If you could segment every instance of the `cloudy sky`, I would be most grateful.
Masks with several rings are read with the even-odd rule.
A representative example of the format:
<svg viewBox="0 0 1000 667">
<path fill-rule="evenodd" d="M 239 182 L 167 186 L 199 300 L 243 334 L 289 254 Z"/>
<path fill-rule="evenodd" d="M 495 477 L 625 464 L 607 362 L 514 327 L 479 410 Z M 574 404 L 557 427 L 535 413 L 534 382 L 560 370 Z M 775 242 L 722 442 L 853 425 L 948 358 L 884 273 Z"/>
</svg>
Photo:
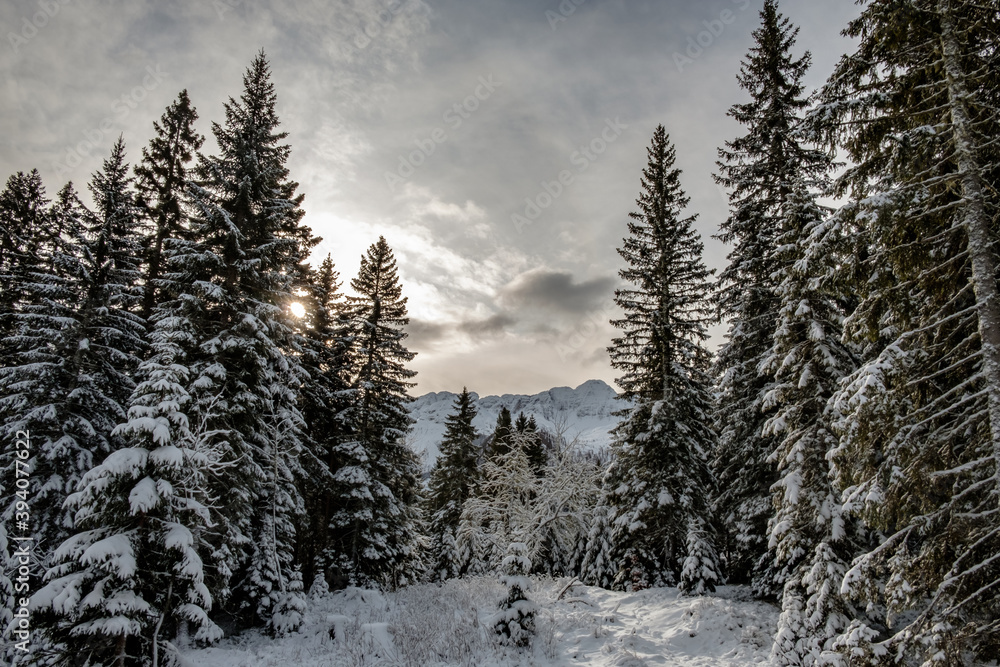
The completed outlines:
<svg viewBox="0 0 1000 667">
<path fill-rule="evenodd" d="M 211 153 L 210 122 L 221 120 L 223 101 L 240 93 L 242 72 L 262 47 L 271 61 L 283 127 L 290 133 L 292 177 L 302 185 L 308 224 L 323 238 L 316 259 L 331 253 L 346 283 L 357 271 L 361 254 L 381 233 L 395 250 L 411 315 L 410 339 L 419 392 L 470 389 L 481 393 L 531 393 L 592 378 L 615 380 L 606 355 L 619 260 L 616 250 L 636 195 L 647 144 L 657 123 L 664 123 L 674 142 L 710 268 L 724 267 L 727 249 L 711 238 L 726 215 L 725 199 L 712 180 L 717 146 L 740 131 L 725 111 L 744 98 L 735 79 L 763 0 L 53 0 L 8 0 L 0 4 L 4 41 L 0 48 L 0 172 L 39 168 L 51 194 L 66 181 L 87 182 L 119 133 L 124 135 L 133 162 L 151 136 L 153 123 L 182 88 L 189 90 Z M 838 34 L 857 9 L 850 0 L 783 0 L 781 10 L 801 27 L 798 49 L 811 49 L 815 61 L 807 83 L 817 87 L 850 44 Z"/>
</svg>

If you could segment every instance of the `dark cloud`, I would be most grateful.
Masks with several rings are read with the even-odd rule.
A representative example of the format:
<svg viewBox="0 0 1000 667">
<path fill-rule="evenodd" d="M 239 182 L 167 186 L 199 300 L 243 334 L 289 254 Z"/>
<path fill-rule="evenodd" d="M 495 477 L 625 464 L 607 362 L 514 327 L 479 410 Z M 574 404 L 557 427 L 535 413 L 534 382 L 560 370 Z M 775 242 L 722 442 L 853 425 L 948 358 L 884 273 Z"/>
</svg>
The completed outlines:
<svg viewBox="0 0 1000 667">
<path fill-rule="evenodd" d="M 432 322 L 411 318 L 409 323 L 405 328 L 406 333 L 408 334 L 405 343 L 408 348 L 419 353 L 432 347 L 443 338 L 447 331 L 447 327 L 443 325 Z"/>
<path fill-rule="evenodd" d="M 498 335 L 517 323 L 517 319 L 510 315 L 505 313 L 498 313 L 486 319 L 467 321 L 460 324 L 457 328 L 475 338 L 480 338 Z"/>
<path fill-rule="evenodd" d="M 555 309 L 564 313 L 582 314 L 592 310 L 611 298 L 616 280 L 608 275 L 576 283 L 571 272 L 545 269 L 536 269 L 522 274 L 504 288 L 502 295 L 503 300 L 514 308 L 525 307 L 542 310 Z"/>
<path fill-rule="evenodd" d="M 497 337 L 517 324 L 517 319 L 506 313 L 498 313 L 484 319 L 472 319 L 450 324 L 437 323 L 411 318 L 410 323 L 406 328 L 408 334 L 407 345 L 415 351 L 434 349 L 447 339 L 450 333 L 459 332 L 468 336 L 475 341 L 480 341 Z"/>
</svg>

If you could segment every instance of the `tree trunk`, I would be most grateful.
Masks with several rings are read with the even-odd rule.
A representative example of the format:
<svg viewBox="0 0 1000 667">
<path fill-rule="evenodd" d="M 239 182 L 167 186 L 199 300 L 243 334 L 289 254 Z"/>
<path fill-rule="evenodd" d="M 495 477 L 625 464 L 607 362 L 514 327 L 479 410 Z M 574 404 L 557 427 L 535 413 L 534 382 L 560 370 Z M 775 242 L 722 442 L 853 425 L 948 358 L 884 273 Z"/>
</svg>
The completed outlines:
<svg viewBox="0 0 1000 667">
<path fill-rule="evenodd" d="M 165 617 L 170 604 L 170 600 L 172 593 L 173 581 L 171 581 L 168 587 L 167 595 L 164 604 L 164 608 L 161 612 L 156 624 L 152 637 L 152 667 L 159 667 L 159 634 Z"/>
<path fill-rule="evenodd" d="M 972 281 L 978 309 L 978 328 L 981 340 L 984 373 L 988 398 L 988 410 L 993 451 L 996 481 L 1000 486 L 1000 295 L 998 291 L 996 266 L 989 218 L 986 211 L 984 186 L 981 169 L 977 158 L 967 103 L 971 96 L 967 87 L 949 0 L 939 0 L 938 7 L 941 24 L 941 39 L 944 67 L 947 78 L 950 111 L 964 205 L 962 224 L 966 231 L 972 268 Z"/>
<path fill-rule="evenodd" d="M 115 660 L 112 667 L 125 667 L 126 663 L 126 657 L 127 635 L 123 633 L 119 637 L 117 643 Z"/>
</svg>

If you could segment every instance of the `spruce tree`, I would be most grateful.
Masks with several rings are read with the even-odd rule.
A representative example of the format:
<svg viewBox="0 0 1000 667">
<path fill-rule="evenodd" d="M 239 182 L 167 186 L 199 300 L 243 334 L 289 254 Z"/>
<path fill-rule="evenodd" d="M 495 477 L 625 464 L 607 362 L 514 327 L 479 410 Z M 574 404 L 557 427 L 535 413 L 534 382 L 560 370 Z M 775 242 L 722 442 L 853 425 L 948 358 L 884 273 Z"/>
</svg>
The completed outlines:
<svg viewBox="0 0 1000 667">
<path fill-rule="evenodd" d="M 618 571 L 618 565 L 615 561 L 615 551 L 613 541 L 613 532 L 610 523 L 614 510 L 606 504 L 606 494 L 602 494 L 602 502 L 595 507 L 593 515 L 593 521 L 589 528 L 585 544 L 585 548 L 580 567 L 580 578 L 586 584 L 608 589 L 613 588 Z"/>
<path fill-rule="evenodd" d="M 463 567 L 456 541 L 456 533 L 460 520 L 463 505 L 474 491 L 478 481 L 478 463 L 479 453 L 477 442 L 479 435 L 472 423 L 477 413 L 467 388 L 456 399 L 452 412 L 446 419 L 446 431 L 439 448 L 440 454 L 430 475 L 429 490 L 426 500 L 427 513 L 430 518 L 430 531 L 431 549 L 429 565 L 432 579 L 439 580 L 461 576 Z"/>
<path fill-rule="evenodd" d="M 140 273 L 140 240 L 137 232 L 139 212 L 134 197 L 134 180 L 129 176 L 130 167 L 125 161 L 125 147 L 123 139 L 119 137 L 101 171 L 95 173 L 89 187 L 96 208 L 91 212 L 83 212 L 84 242 L 82 246 L 82 291 L 81 332 L 77 361 L 81 373 L 80 384 L 93 381 L 93 394 L 105 396 L 106 408 L 103 415 L 113 425 L 122 422 L 134 384 L 132 377 L 145 347 L 146 321 L 137 314 Z"/>
<path fill-rule="evenodd" d="M 623 391 L 620 397 L 633 404 L 615 430 L 614 458 L 604 483 L 617 565 L 616 586 L 634 588 L 678 584 L 684 592 L 713 589 L 720 571 L 712 542 L 714 538 L 709 503 L 714 488 L 707 461 L 716 437 L 711 425 L 710 353 L 702 346 L 711 317 L 709 275 L 701 259 L 702 245 L 693 227 L 694 217 L 680 217 L 688 199 L 680 185 L 674 150 L 662 125 L 657 127 L 647 152 L 649 160 L 641 179 L 642 192 L 637 200 L 639 211 L 630 214 L 629 233 L 618 252 L 628 264 L 619 274 L 629 285 L 616 291 L 615 299 L 625 316 L 611 323 L 623 332 L 609 347 L 612 365 L 623 374 L 617 381 Z M 692 570 L 683 567 L 690 535 L 703 535 L 698 541 L 703 566 Z"/>
<path fill-rule="evenodd" d="M 535 631 L 535 616 L 537 612 L 537 605 L 527 598 L 527 592 L 531 587 L 531 582 L 528 576 L 533 564 L 527 554 L 527 547 L 524 543 L 512 542 L 509 546 L 502 562 L 500 581 L 507 589 L 507 595 L 500 605 L 500 610 L 492 619 L 493 628 L 504 644 L 520 648 L 529 646 Z"/>
<path fill-rule="evenodd" d="M 156 303 L 163 266 L 165 244 L 169 238 L 179 238 L 185 233 L 187 216 L 184 210 L 184 193 L 189 177 L 190 164 L 205 139 L 195 131 L 193 126 L 198 117 L 185 89 L 178 94 L 177 100 L 168 107 L 158 122 L 154 121 L 153 127 L 156 135 L 142 152 L 143 160 L 135 167 L 137 202 L 148 225 L 144 241 L 143 294 L 142 315 L 148 319 Z"/>
<path fill-rule="evenodd" d="M 528 425 L 528 419 L 526 415 L 522 412 L 520 412 L 517 418 L 514 422 L 513 426 L 516 431 L 523 434 L 526 430 Z"/>
<path fill-rule="evenodd" d="M 839 641 L 844 652 L 870 664 L 886 659 L 953 665 L 990 659 L 1000 651 L 1000 633 L 995 622 L 1000 576 L 995 565 L 1000 543 L 1000 514 L 996 507 L 1000 446 L 1000 297 L 997 292 L 997 195 L 987 184 L 996 180 L 998 116 L 995 46 L 1000 36 L 1000 21 L 994 7 L 950 0 L 921 0 L 907 3 L 884 1 L 867 2 L 845 33 L 858 40 L 856 50 L 843 58 L 823 90 L 813 118 L 830 142 L 844 147 L 852 164 L 840 180 L 841 192 L 851 198 L 842 215 L 856 219 L 861 253 L 851 267 L 860 304 L 845 326 L 849 339 L 864 348 L 865 360 L 834 400 L 844 416 L 842 442 L 834 458 L 850 512 L 863 518 L 879 539 L 848 571 L 844 590 L 865 603 L 869 613 L 846 630 Z"/>
<path fill-rule="evenodd" d="M 338 273 L 329 254 L 317 270 L 310 273 L 309 283 L 300 297 L 305 306 L 305 315 L 299 322 L 298 330 L 301 338 L 301 364 L 308 377 L 299 390 L 301 411 L 305 421 L 304 442 L 309 455 L 304 458 L 303 465 L 306 475 L 300 480 L 306 511 L 297 523 L 298 560 L 302 564 L 304 584 L 308 589 L 323 576 L 330 565 L 328 552 L 330 544 L 329 526 L 335 507 L 333 475 L 343 464 L 336 452 L 339 445 L 350 437 L 346 413 L 351 404 L 352 391 L 349 386 L 349 353 L 350 341 Z"/>
<path fill-rule="evenodd" d="M 781 210 L 796 177 L 811 178 L 824 169 L 827 160 L 822 153 L 804 146 L 794 132 L 807 103 L 801 81 L 812 59 L 808 51 L 796 59 L 792 54 L 798 30 L 779 13 L 776 0 L 766 0 L 760 14 L 761 24 L 753 33 L 754 43 L 742 64 L 737 80 L 751 101 L 733 105 L 727 114 L 745 127 L 746 134 L 727 142 L 719 152 L 717 183 L 729 189 L 730 216 L 722 224 L 718 239 L 733 245 L 728 265 L 720 275 L 717 299 L 721 315 L 729 320 L 727 340 L 720 348 L 715 366 L 720 392 L 716 418 L 719 441 L 712 461 L 721 495 L 715 501 L 725 529 L 728 571 L 733 583 L 748 583 L 758 596 L 780 596 L 783 581 L 772 551 L 767 548 L 766 527 L 773 514 L 769 488 L 776 480 L 775 462 L 769 457 L 776 445 L 762 430 L 772 413 L 764 407 L 764 398 L 774 381 L 761 367 L 777 322 L 779 304 L 775 253 L 781 228 Z"/>
<path fill-rule="evenodd" d="M 515 432 L 513 426 L 512 416 L 509 410 L 506 406 L 502 406 L 495 425 L 494 431 L 490 439 L 487 449 L 487 456 L 493 458 L 499 457 L 504 455 L 510 451 L 510 443 L 511 435 Z"/>
<path fill-rule="evenodd" d="M 522 411 L 519 415 L 514 425 L 515 431 L 525 436 L 525 445 L 527 455 L 532 467 L 538 476 L 542 475 L 547 462 L 547 455 L 545 445 L 538 433 L 537 425 L 533 415 L 528 419 Z"/>
<path fill-rule="evenodd" d="M 211 436 L 219 461 L 231 469 L 224 479 L 212 479 L 211 495 L 220 499 L 223 518 L 212 537 L 218 565 L 211 588 L 243 624 L 264 624 L 277 633 L 297 627 L 304 607 L 300 570 L 294 560 L 294 516 L 303 510 L 296 482 L 302 473 L 302 419 L 295 392 L 303 380 L 290 309 L 295 287 L 303 283 L 306 255 L 316 240 L 302 223 L 301 197 L 286 165 L 290 151 L 276 113 L 277 100 L 267 60 L 261 52 L 243 76 L 244 93 L 225 104 L 225 123 L 212 126 L 220 154 L 200 157 L 194 182 L 189 183 L 190 238 L 170 239 L 165 287 L 168 295 L 153 315 L 157 326 L 182 339 L 189 372 L 186 389 L 192 398 L 189 414 L 198 438 Z"/>
<path fill-rule="evenodd" d="M 773 486 L 775 513 L 768 526 L 769 540 L 784 580 L 783 605 L 772 653 L 778 665 L 822 665 L 821 655 L 832 650 L 834 640 L 850 620 L 850 610 L 840 595 L 840 584 L 853 552 L 828 456 L 839 446 L 834 429 L 835 415 L 829 404 L 840 380 L 855 368 L 851 352 L 841 343 L 843 315 L 839 305 L 837 266 L 841 260 L 837 218 L 827 221 L 822 210 L 800 180 L 785 200 L 782 233 L 777 240 L 780 250 L 775 254 L 780 310 L 773 343 L 761 366 L 775 381 L 763 404 L 772 410 L 764 431 L 779 441 L 775 454 L 780 480 Z"/>
<path fill-rule="evenodd" d="M 7 186 L 0 196 L 0 219 L 4 233 L 4 248 L 0 269 L 3 286 L 0 297 L 0 352 L 10 368 L 16 365 L 18 360 L 26 362 L 32 354 L 43 355 L 51 362 L 65 361 L 51 355 L 63 330 L 69 329 L 80 307 L 81 289 L 80 249 L 83 241 L 83 209 L 70 183 L 62 190 L 56 203 L 50 205 L 36 171 L 27 176 L 20 172 L 8 180 Z M 42 356 L 33 356 L 34 365 L 26 364 L 21 371 L 0 371 L 5 379 L 12 382 L 27 375 L 43 375 L 55 369 L 42 363 Z M 27 400 L 26 386 L 20 385 L 8 401 Z M 51 230 L 58 230 L 47 245 L 42 239 L 51 234 Z"/>
<path fill-rule="evenodd" d="M 413 580 L 417 566 L 416 509 L 419 467 L 416 456 L 404 441 L 411 424 L 407 408 L 411 398 L 408 393 L 415 372 L 405 366 L 415 355 L 404 347 L 407 299 L 402 294 L 395 258 L 384 237 L 380 237 L 362 258 L 358 276 L 350 282 L 355 295 L 347 297 L 347 312 L 353 344 L 351 355 L 351 386 L 354 392 L 353 401 L 346 414 L 352 437 L 336 448 L 345 465 L 336 471 L 338 506 L 330 526 L 338 540 L 334 547 L 339 566 L 355 584 L 397 586 Z"/>
<path fill-rule="evenodd" d="M 19 172 L 8 178 L 5 188 L 0 194 L 0 280 L 3 284 L 0 290 L 0 331 L 5 338 L 15 328 L 16 314 L 23 306 L 26 297 L 24 279 L 41 264 L 42 256 L 48 249 L 44 247 L 43 240 L 51 226 L 52 218 L 41 177 L 36 169 L 29 173 Z"/>
<path fill-rule="evenodd" d="M 160 328 L 154 333 L 152 358 L 143 364 L 129 410 L 129 421 L 117 428 L 117 434 L 128 439 L 128 446 L 118 450 L 85 475 L 67 503 L 75 509 L 75 533 L 56 550 L 46 585 L 31 598 L 36 618 L 45 627 L 60 664 L 171 664 L 176 658 L 173 638 L 195 627 L 195 640 L 214 641 L 223 633 L 209 618 L 213 597 L 206 586 L 204 561 L 212 554 L 204 538 L 217 519 L 212 509 L 215 500 L 208 496 L 208 475 L 221 473 L 205 443 L 192 432 L 185 410 L 191 398 L 184 388 L 187 373 L 179 347 L 171 339 L 171 331 Z"/>
<path fill-rule="evenodd" d="M 50 225 L 48 234 L 43 234 L 47 240 L 45 245 L 46 249 L 39 258 L 44 260 L 41 266 L 45 272 L 62 280 L 71 280 L 79 275 L 78 259 L 80 255 L 83 222 L 86 211 L 73 184 L 68 182 L 59 192 L 52 203 L 48 220 Z"/>
<path fill-rule="evenodd" d="M 0 404 L 2 408 L 4 442 L 13 444 L 16 431 L 31 433 L 32 455 L 29 463 L 36 486 L 29 503 L 36 540 L 35 549 L 45 565 L 50 552 L 68 536 L 73 525 L 72 514 L 63 503 L 85 473 L 122 445 L 112 431 L 125 417 L 134 372 L 144 348 L 144 323 L 135 312 L 138 302 L 138 241 L 132 187 L 123 143 L 120 139 L 90 184 L 96 210 L 84 209 L 71 186 L 64 188 L 46 220 L 60 233 L 44 243 L 28 243 L 36 254 L 14 266 L 11 278 L 19 299 L 5 343 L 5 364 L 0 370 Z M 13 500 L 9 495 L 3 498 L 4 521 L 9 518 Z"/>
</svg>

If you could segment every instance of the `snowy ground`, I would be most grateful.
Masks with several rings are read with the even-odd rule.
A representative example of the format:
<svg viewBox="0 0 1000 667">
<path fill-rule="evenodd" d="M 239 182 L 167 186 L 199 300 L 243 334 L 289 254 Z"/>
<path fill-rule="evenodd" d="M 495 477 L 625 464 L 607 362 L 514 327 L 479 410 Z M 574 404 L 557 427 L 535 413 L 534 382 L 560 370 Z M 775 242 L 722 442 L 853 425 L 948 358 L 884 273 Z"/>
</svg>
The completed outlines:
<svg viewBox="0 0 1000 667">
<path fill-rule="evenodd" d="M 494 579 L 469 579 L 437 585 L 418 585 L 389 595 L 354 588 L 311 600 L 306 626 L 298 633 L 276 640 L 254 633 L 243 634 L 207 649 L 185 651 L 186 663 L 206 667 L 299 667 L 381 665 L 428 667 L 451 665 L 485 666 L 518 665 L 587 665 L 637 667 L 642 665 L 701 666 L 745 666 L 766 662 L 777 617 L 775 606 L 747 600 L 742 589 L 723 587 L 715 595 L 702 598 L 681 598 L 675 589 L 652 589 L 634 593 L 619 593 L 577 585 L 560 600 L 555 599 L 566 581 L 536 580 L 530 596 L 539 606 L 536 636 L 532 647 L 520 653 L 498 645 L 489 621 L 505 591 Z"/>
</svg>

